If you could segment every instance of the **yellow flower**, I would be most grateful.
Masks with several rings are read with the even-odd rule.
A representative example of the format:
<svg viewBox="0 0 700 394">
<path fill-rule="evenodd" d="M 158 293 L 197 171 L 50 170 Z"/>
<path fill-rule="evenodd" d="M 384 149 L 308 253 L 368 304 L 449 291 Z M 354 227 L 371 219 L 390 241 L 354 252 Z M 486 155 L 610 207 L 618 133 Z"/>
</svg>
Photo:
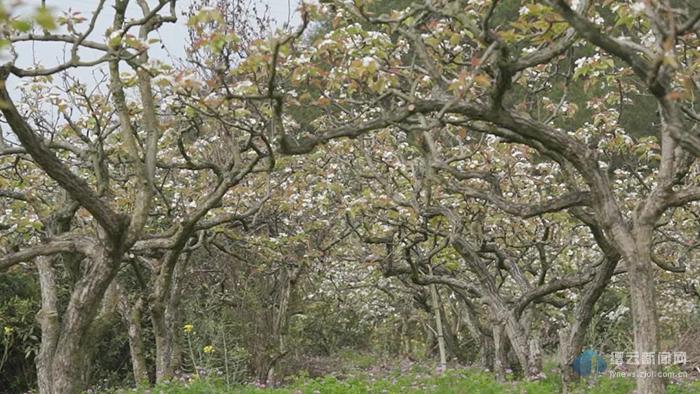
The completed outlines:
<svg viewBox="0 0 700 394">
<path fill-rule="evenodd" d="M 9 336 L 10 335 L 12 334 L 13 330 L 13 328 L 8 326 L 4 326 L 4 334 Z"/>
<path fill-rule="evenodd" d="M 207 354 L 213 353 L 215 350 L 214 346 L 208 345 L 204 347 L 203 350 L 204 353 Z"/>
<path fill-rule="evenodd" d="M 192 324 L 186 324 L 185 326 L 184 324 L 183 331 L 186 333 L 192 333 L 194 328 Z"/>
</svg>

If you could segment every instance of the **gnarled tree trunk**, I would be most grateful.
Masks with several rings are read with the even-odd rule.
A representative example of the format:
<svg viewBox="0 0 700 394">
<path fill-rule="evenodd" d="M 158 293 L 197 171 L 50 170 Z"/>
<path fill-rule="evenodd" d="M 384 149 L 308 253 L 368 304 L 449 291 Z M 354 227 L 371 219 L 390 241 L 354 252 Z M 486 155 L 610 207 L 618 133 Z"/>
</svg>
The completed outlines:
<svg viewBox="0 0 700 394">
<path fill-rule="evenodd" d="M 98 246 L 92 256 L 91 266 L 81 280 L 76 284 L 65 312 L 52 361 L 53 389 L 54 394 L 73 394 L 79 392 L 84 387 L 85 369 L 85 356 L 88 352 L 91 338 L 90 330 L 99 310 L 100 304 L 107 289 L 117 273 L 121 254 L 110 247 L 104 246 Z"/>
<path fill-rule="evenodd" d="M 470 266 L 477 277 L 482 289 L 484 297 L 495 319 L 505 327 L 505 332 L 509 339 L 513 350 L 523 370 L 524 375 L 526 379 L 538 379 L 541 375 L 541 357 L 537 354 L 532 354 L 529 340 L 526 329 L 518 318 L 513 310 L 506 305 L 503 299 L 499 296 L 497 287 L 493 277 L 486 269 L 485 266 L 473 249 L 464 239 L 456 237 L 452 240 L 452 244 L 457 252 L 461 255 L 464 261 Z"/>
<path fill-rule="evenodd" d="M 574 311 L 575 318 L 570 326 L 561 330 L 559 334 L 560 340 L 559 356 L 562 373 L 562 382 L 565 391 L 572 376 L 572 366 L 574 359 L 583 349 L 586 332 L 593 317 L 595 304 L 603 293 L 614 273 L 621 256 L 611 246 L 598 227 L 593 223 L 588 223 L 599 245 L 605 254 L 604 261 L 597 271 L 593 281 L 586 286 L 582 297 Z"/>
<path fill-rule="evenodd" d="M 491 370 L 494 366 L 495 347 L 493 334 L 493 330 L 489 330 L 481 325 L 476 309 L 468 297 L 464 293 L 458 292 L 464 303 L 464 317 L 465 323 L 470 334 L 475 341 L 479 343 L 479 354 L 480 366 L 485 370 Z"/>
<path fill-rule="evenodd" d="M 505 382 L 505 370 L 508 364 L 507 357 L 506 341 L 505 330 L 503 326 L 499 324 L 494 324 L 492 327 L 494 346 L 494 360 L 493 369 L 499 382 Z"/>
<path fill-rule="evenodd" d="M 178 258 L 174 258 L 172 265 L 169 270 L 167 262 L 159 275 L 155 290 L 151 297 L 151 317 L 154 331 L 156 350 L 156 382 L 159 383 L 171 380 L 180 364 L 180 349 L 178 341 L 181 330 L 179 308 L 180 304 L 182 281 L 190 255 L 187 254 Z"/>
<path fill-rule="evenodd" d="M 431 301 L 431 305 L 434 315 L 436 329 L 435 330 L 437 337 L 440 361 L 439 368 L 439 373 L 443 373 L 446 369 L 447 363 L 445 343 L 443 324 L 440 311 L 441 311 L 438 294 L 435 284 L 429 285 Z M 430 271 L 431 275 L 432 271 Z"/>
<path fill-rule="evenodd" d="M 652 353 L 656 355 L 659 349 L 658 344 L 658 319 L 656 305 L 656 295 L 654 277 L 654 265 L 651 258 L 651 250 L 652 230 L 651 226 L 636 226 L 633 236 L 635 241 L 634 253 L 624 256 L 627 263 L 630 295 L 631 312 L 633 321 L 634 345 L 634 351 L 641 357 L 643 353 Z M 637 393 L 642 394 L 653 394 L 665 392 L 665 385 L 659 374 L 659 368 L 656 363 L 648 364 L 640 362 L 637 366 Z"/>
<path fill-rule="evenodd" d="M 119 286 L 120 308 L 120 313 L 123 321 L 127 329 L 133 376 L 136 384 L 149 383 L 148 370 L 144 354 L 144 346 L 142 332 L 142 314 L 144 306 L 143 298 L 139 296 L 132 305 L 129 302 L 128 295 L 121 286 Z"/>
<path fill-rule="evenodd" d="M 56 285 L 56 277 L 53 265 L 52 257 L 42 257 L 37 258 L 36 264 L 38 270 L 41 294 L 41 309 L 37 315 L 37 319 L 41 328 L 41 341 L 39 350 L 36 361 L 38 389 L 40 394 L 53 394 L 53 357 L 58 339 L 60 322 L 58 317 Z"/>
</svg>

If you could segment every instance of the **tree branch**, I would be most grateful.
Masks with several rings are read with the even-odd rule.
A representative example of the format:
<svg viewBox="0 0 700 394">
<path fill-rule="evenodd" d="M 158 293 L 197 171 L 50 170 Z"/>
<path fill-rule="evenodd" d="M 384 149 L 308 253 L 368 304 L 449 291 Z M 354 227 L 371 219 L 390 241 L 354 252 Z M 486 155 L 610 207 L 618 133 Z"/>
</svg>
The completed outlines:
<svg viewBox="0 0 700 394">
<path fill-rule="evenodd" d="M 15 253 L 8 254 L 0 258 L 0 271 L 3 271 L 21 262 L 28 261 L 39 256 L 46 256 L 59 253 L 70 252 L 76 253 L 82 250 L 74 239 L 55 239 L 43 244 L 25 248 Z"/>
<path fill-rule="evenodd" d="M 123 233 L 127 225 L 128 219 L 112 210 L 110 206 L 99 198 L 90 187 L 85 180 L 72 173 L 56 156 L 46 145 L 43 141 L 32 129 L 16 108 L 7 90 L 6 81 L 9 71 L 5 66 L 0 72 L 0 102 L 2 113 L 15 134 L 18 138 L 27 152 L 41 168 L 87 210 L 91 213 L 96 220 L 114 242 L 121 242 Z"/>
</svg>

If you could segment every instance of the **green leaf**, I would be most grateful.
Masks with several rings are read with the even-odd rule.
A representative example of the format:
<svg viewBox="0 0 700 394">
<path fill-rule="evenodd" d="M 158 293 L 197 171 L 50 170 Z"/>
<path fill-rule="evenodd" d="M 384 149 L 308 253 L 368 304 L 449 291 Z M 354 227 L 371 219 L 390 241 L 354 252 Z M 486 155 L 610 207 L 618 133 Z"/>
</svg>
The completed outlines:
<svg viewBox="0 0 700 394">
<path fill-rule="evenodd" d="M 36 12 L 34 18 L 37 23 L 44 29 L 49 30 L 55 30 L 57 27 L 56 21 L 50 11 L 45 7 L 39 7 Z"/>
<path fill-rule="evenodd" d="M 26 32 L 30 30 L 32 26 L 31 22 L 30 22 L 26 20 L 15 19 L 17 20 L 13 20 L 10 24 L 12 28 L 18 31 L 22 32 Z"/>
</svg>

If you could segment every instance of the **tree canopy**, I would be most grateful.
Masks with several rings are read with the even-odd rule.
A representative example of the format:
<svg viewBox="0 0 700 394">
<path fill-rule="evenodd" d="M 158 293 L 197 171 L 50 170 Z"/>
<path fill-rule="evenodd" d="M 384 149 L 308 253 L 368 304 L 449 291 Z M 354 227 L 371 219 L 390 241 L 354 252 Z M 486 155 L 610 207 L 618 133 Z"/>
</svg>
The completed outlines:
<svg viewBox="0 0 700 394">
<path fill-rule="evenodd" d="M 0 295 L 0 322 L 5 328 L 0 369 L 23 372 L 22 378 L 0 378 L 0 384 L 17 391 L 37 387 L 40 393 L 76 393 L 111 375 L 116 383 L 157 383 L 219 371 L 228 385 L 253 380 L 274 385 L 312 356 L 336 354 L 343 349 L 378 349 L 389 354 L 437 356 L 439 373 L 453 360 L 490 370 L 501 381 L 513 370 L 527 382 L 546 378 L 544 358 L 556 358 L 565 388 L 572 382 L 574 360 L 587 347 L 613 356 L 625 352 L 651 362 L 607 361 L 621 368 L 634 368 L 638 393 L 665 393 L 667 367 L 693 371 L 700 361 L 700 348 L 687 342 L 698 330 L 700 223 L 700 8 L 692 1 L 378 1 L 324 1 L 299 5 L 300 25 L 276 29 L 264 8 L 246 0 L 202 0 L 179 15 L 176 0 L 99 0 L 91 14 L 42 6 L 23 13 L 9 5 L 0 6 L 4 63 L 0 69 Z M 186 31 L 186 57 L 180 61 L 154 54 L 166 24 Z M 19 51 L 61 43 L 64 57 L 55 64 L 21 65 Z M 110 344 L 129 362 L 116 367 Z M 107 17 L 110 25 L 103 33 L 96 27 Z"/>
</svg>

